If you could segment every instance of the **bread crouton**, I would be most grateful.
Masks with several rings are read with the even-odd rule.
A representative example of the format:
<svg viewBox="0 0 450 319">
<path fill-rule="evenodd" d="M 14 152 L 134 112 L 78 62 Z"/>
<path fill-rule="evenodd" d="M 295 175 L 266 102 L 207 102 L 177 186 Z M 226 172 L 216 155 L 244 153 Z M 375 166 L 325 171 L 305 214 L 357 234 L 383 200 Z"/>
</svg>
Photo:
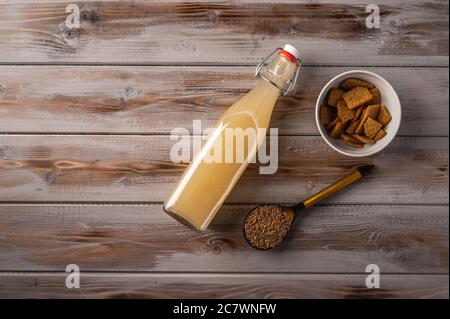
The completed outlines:
<svg viewBox="0 0 450 319">
<path fill-rule="evenodd" d="M 326 130 L 330 132 L 335 126 L 338 120 L 337 116 L 333 121 L 326 126 Z"/>
<path fill-rule="evenodd" d="M 337 102 L 337 115 L 340 121 L 344 123 L 354 118 L 354 111 L 349 109 L 346 104 L 344 100 L 343 101 L 342 99 Z"/>
<path fill-rule="evenodd" d="M 377 141 L 385 137 L 383 136 L 386 136 L 386 131 L 382 129 L 380 129 L 374 138 L 375 141 Z"/>
<path fill-rule="evenodd" d="M 351 143 L 358 144 L 362 144 L 360 143 L 362 142 L 357 139 L 347 134 L 343 133 L 342 133 L 340 137 L 341 139 Z"/>
<path fill-rule="evenodd" d="M 375 140 L 369 138 L 361 135 L 355 134 L 353 134 L 352 137 L 353 137 L 361 142 L 365 144 L 374 144 L 375 142 Z"/>
<path fill-rule="evenodd" d="M 359 124 L 359 121 L 358 121 L 351 123 L 347 129 L 346 128 L 346 133 L 350 135 L 354 134 L 355 131 Z"/>
<path fill-rule="evenodd" d="M 385 126 L 390 122 L 392 118 L 388 110 L 385 106 L 381 105 L 380 108 L 377 119 L 378 123 L 379 122 L 384 126 Z"/>
<path fill-rule="evenodd" d="M 355 111 L 354 118 L 353 117 L 352 122 L 356 122 L 360 117 L 363 112 L 364 109 L 365 108 L 361 107 L 354 110 Z"/>
<path fill-rule="evenodd" d="M 379 105 L 369 105 L 364 111 L 362 115 L 361 114 L 361 119 L 359 123 L 360 123 L 358 127 L 356 128 L 355 133 L 360 134 L 361 134 L 364 132 L 364 128 L 363 126 L 367 119 L 369 118 L 376 119 L 378 115 L 380 107 Z"/>
<path fill-rule="evenodd" d="M 342 100 L 342 94 L 346 92 L 345 91 L 337 88 L 333 88 L 330 92 L 328 98 L 328 105 L 335 107 L 337 107 L 337 103 L 341 98 Z"/>
<path fill-rule="evenodd" d="M 320 121 L 323 125 L 327 125 L 331 123 L 336 117 L 336 110 L 333 108 L 327 105 L 322 105 L 320 109 Z"/>
<path fill-rule="evenodd" d="M 335 125 L 331 132 L 330 131 L 330 136 L 335 139 L 339 137 L 344 129 L 345 125 L 340 121 L 338 120 Z"/>
<path fill-rule="evenodd" d="M 373 96 L 366 87 L 356 87 L 348 91 L 342 95 L 343 98 L 347 105 L 349 109 L 353 109 L 363 105 L 370 101 L 373 97 Z"/>
<path fill-rule="evenodd" d="M 369 102 L 370 105 L 377 105 L 381 104 L 381 95 L 380 91 L 376 88 L 371 88 L 373 89 L 369 89 L 369 91 L 373 96 L 372 100 L 370 101 Z"/>
<path fill-rule="evenodd" d="M 365 133 L 368 137 L 373 139 L 383 126 L 382 124 L 373 119 L 369 117 L 364 124 L 364 131 Z"/>
<path fill-rule="evenodd" d="M 344 89 L 346 90 L 350 90 L 356 87 L 363 87 L 371 89 L 375 87 L 372 83 L 360 79 L 354 78 L 349 78 L 341 82 L 340 86 Z"/>
<path fill-rule="evenodd" d="M 348 145 L 349 145 L 355 148 L 362 148 L 364 144 L 360 143 L 353 143 L 349 141 L 344 139 L 341 136 L 341 140 Z"/>
</svg>

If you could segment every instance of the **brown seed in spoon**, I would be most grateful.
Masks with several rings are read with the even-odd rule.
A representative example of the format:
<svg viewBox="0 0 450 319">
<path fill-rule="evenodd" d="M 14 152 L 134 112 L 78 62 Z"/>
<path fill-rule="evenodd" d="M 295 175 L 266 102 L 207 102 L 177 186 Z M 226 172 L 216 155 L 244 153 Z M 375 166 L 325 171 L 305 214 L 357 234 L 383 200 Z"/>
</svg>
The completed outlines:
<svg viewBox="0 0 450 319">
<path fill-rule="evenodd" d="M 269 249 L 275 247 L 280 244 L 283 239 L 287 234 L 294 218 L 294 212 L 289 208 L 271 204 L 269 205 L 263 205 L 256 208 L 250 212 L 245 221 L 244 230 L 246 238 L 253 247 L 260 249 Z"/>
</svg>

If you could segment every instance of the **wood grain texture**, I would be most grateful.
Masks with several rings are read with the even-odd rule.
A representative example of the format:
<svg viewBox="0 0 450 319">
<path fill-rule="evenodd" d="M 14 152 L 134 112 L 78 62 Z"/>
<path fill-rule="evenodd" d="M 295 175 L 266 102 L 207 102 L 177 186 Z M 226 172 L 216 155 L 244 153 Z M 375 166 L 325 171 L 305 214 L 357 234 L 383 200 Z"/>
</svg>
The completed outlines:
<svg viewBox="0 0 450 319">
<path fill-rule="evenodd" d="M 81 29 L 70 30 L 65 26 L 67 0 L 0 1 L 0 298 L 449 298 L 448 151 L 449 82 L 448 71 L 448 1 L 436 0 L 378 0 L 381 11 L 381 29 L 367 29 L 365 4 L 355 0 L 310 0 L 166 1 L 77 1 L 81 9 Z M 304 64 L 296 95 L 280 99 L 270 125 L 280 128 L 279 169 L 276 175 L 258 175 L 258 165 L 251 165 L 209 229 L 202 234 L 191 230 L 164 214 L 161 204 L 186 166 L 170 162 L 169 151 L 173 143 L 167 134 L 175 127 L 191 128 L 193 118 L 202 120 L 203 128 L 212 125 L 221 113 L 254 85 L 253 67 L 274 48 L 290 42 L 301 50 Z M 333 152 L 317 135 L 313 114 L 316 97 L 325 83 L 336 74 L 355 68 L 368 69 L 386 77 L 399 93 L 403 108 L 403 119 L 398 138 L 380 155 L 362 159 L 348 158 Z M 377 172 L 318 207 L 307 209 L 284 245 L 270 252 L 254 251 L 244 242 L 240 227 L 245 213 L 258 202 L 294 203 L 314 193 L 349 172 L 354 165 L 374 162 Z M 72 262 L 81 266 L 81 289 L 66 289 L 64 267 Z M 365 267 L 372 262 L 381 267 L 381 289 L 365 289 Z"/>
<path fill-rule="evenodd" d="M 201 233 L 188 228 L 163 212 L 162 205 L 91 205 L 31 204 L 27 205 L 1 204 L 0 209 L 0 271 L 32 271 L 43 270 L 64 271 L 67 264 L 76 263 L 85 271 L 239 272 L 354 273 L 364 273 L 368 264 L 375 263 L 386 273 L 419 273 L 448 274 L 448 206 L 361 206 L 357 205 L 323 206 L 308 209 L 296 223 L 286 243 L 274 250 L 266 252 L 256 251 L 246 243 L 242 234 L 242 224 L 244 216 L 253 206 L 249 205 L 225 205 L 208 231 Z"/>
<path fill-rule="evenodd" d="M 169 133 L 175 126 L 192 130 L 192 121 L 200 119 L 204 128 L 212 126 L 225 109 L 255 86 L 254 67 L 52 67 L 7 66 L 0 68 L 0 132 L 21 132 L 119 133 Z M 448 136 L 449 97 L 447 68 L 366 68 L 383 76 L 394 85 L 399 95 L 403 106 L 400 135 L 431 136 Z M 350 69 L 341 67 L 303 67 L 296 96 L 280 98 L 274 110 L 271 126 L 279 128 L 279 133 L 285 135 L 318 134 L 314 117 L 314 109 L 317 98 L 323 86 L 334 76 Z"/>
<path fill-rule="evenodd" d="M 0 62 L 7 63 L 154 63 L 166 64 L 190 63 L 255 64 L 276 47 L 288 42 L 301 49 L 305 64 L 347 65 L 448 65 L 448 1 L 436 0 L 422 1 L 416 0 L 378 1 L 381 16 L 379 29 L 367 29 L 366 24 L 366 6 L 358 1 L 319 1 L 315 3 L 308 1 L 229 1 L 225 2 L 157 1 L 140 2 L 128 1 L 78 1 L 81 11 L 81 29 L 67 29 L 65 8 L 72 1 L 54 1 L 42 0 L 33 2 L 23 0 L 0 4 Z"/>
<path fill-rule="evenodd" d="M 160 202 L 164 200 L 185 168 L 185 164 L 174 164 L 170 159 L 170 148 L 176 141 L 170 141 L 168 136 L 131 136 L 11 135 L 0 135 L 0 201 L 59 201 Z M 366 158 L 352 158 L 341 155 L 331 149 L 319 136 L 279 136 L 279 146 L 278 173 L 271 175 L 261 175 L 256 164 L 250 166 L 230 196 L 228 202 L 235 203 L 285 202 L 292 203 L 304 199 L 349 173 L 356 164 L 372 163 L 379 167 L 377 171 L 358 185 L 336 195 L 328 202 L 332 203 L 387 204 L 448 204 L 448 137 L 425 137 L 417 138 L 397 137 L 390 146 L 378 155 Z"/>
<path fill-rule="evenodd" d="M 32 273 L 30 274 L 0 274 L 0 298 L 143 298 L 245 298 L 341 298 L 345 299 L 368 298 L 448 298 L 449 294 L 448 275 L 382 275 L 380 289 L 367 289 L 365 285 L 366 275 L 309 275 L 305 274 L 299 275 L 232 275 L 213 274 L 209 275 L 161 274 L 81 274 L 81 289 L 66 289 L 65 284 L 66 274 L 46 274 Z"/>
</svg>

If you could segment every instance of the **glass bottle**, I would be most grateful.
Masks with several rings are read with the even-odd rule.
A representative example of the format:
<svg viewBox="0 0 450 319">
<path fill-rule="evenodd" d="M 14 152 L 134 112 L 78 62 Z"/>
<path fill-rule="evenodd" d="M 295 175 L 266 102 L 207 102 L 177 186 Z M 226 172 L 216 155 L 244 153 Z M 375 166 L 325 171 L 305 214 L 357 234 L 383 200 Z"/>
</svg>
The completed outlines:
<svg viewBox="0 0 450 319">
<path fill-rule="evenodd" d="M 221 116 L 200 152 L 193 159 L 164 203 L 164 209 L 168 214 L 200 231 L 206 229 L 220 208 L 265 139 L 265 133 L 268 128 L 273 108 L 279 96 L 289 93 L 293 88 L 298 75 L 300 66 L 299 53 L 293 46 L 286 44 L 283 49 L 278 48 L 257 66 L 256 75 L 260 77 L 255 87 L 233 105 Z"/>
</svg>

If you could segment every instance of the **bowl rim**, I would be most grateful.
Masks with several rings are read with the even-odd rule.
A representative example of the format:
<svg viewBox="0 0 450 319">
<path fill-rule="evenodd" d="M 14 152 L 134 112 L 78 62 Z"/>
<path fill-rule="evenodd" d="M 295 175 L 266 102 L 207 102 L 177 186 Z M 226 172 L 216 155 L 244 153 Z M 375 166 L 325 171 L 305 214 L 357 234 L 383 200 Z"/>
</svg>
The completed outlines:
<svg viewBox="0 0 450 319">
<path fill-rule="evenodd" d="M 331 79 L 324 85 L 317 98 L 315 108 L 315 115 L 316 125 L 322 138 L 331 148 L 340 153 L 347 156 L 352 157 L 365 157 L 373 155 L 381 151 L 387 147 L 392 141 L 396 136 L 401 124 L 402 116 L 402 111 L 401 104 L 400 100 L 396 91 L 390 83 L 383 77 L 373 72 L 365 70 L 350 70 L 339 74 L 335 76 Z M 328 139 L 332 137 L 325 136 L 326 134 L 321 123 L 320 124 L 319 114 L 321 103 L 319 103 L 322 99 L 323 95 L 328 92 L 329 89 L 332 82 L 341 77 L 350 75 L 356 73 L 361 73 L 369 75 L 377 78 L 386 84 L 388 88 L 392 93 L 393 97 L 396 101 L 398 106 L 398 124 L 393 130 L 389 141 L 385 145 L 378 149 L 374 149 L 371 151 L 364 153 L 350 153 L 343 149 L 339 147 L 332 144 Z"/>
</svg>

